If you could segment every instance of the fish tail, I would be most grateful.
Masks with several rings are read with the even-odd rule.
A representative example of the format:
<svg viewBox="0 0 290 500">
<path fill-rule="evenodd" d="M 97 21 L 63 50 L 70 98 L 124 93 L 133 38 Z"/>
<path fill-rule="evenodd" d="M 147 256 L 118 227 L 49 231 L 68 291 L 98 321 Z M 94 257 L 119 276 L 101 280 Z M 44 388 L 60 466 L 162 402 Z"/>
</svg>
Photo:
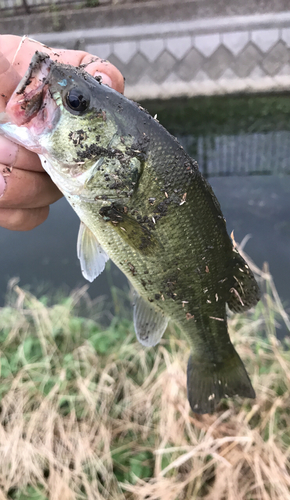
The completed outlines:
<svg viewBox="0 0 290 500">
<path fill-rule="evenodd" d="M 245 311 L 256 305 L 260 298 L 260 293 L 258 285 L 251 270 L 241 255 L 234 248 L 233 253 L 233 276 L 232 285 L 229 291 L 229 295 L 227 301 L 230 310 L 237 313 Z"/>
<path fill-rule="evenodd" d="M 192 410 L 196 413 L 204 414 L 213 412 L 221 399 L 237 395 L 249 398 L 255 398 L 255 393 L 250 380 L 243 363 L 232 345 L 229 355 L 222 361 L 215 363 L 211 362 L 201 355 L 192 353 L 189 358 L 187 372 L 187 385 L 188 399 Z"/>
</svg>

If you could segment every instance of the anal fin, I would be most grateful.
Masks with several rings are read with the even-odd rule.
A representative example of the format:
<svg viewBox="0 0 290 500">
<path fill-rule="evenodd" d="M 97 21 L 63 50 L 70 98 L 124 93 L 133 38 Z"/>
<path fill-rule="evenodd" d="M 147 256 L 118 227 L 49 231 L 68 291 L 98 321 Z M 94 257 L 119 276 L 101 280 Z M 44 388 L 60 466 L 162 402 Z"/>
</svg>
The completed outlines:
<svg viewBox="0 0 290 500">
<path fill-rule="evenodd" d="M 159 311 L 148 302 L 144 299 L 136 292 L 136 296 L 134 306 L 133 315 L 135 332 L 138 340 L 142 345 L 147 346 L 153 346 L 157 344 L 160 340 L 167 326 L 168 322 L 168 318 L 160 311 Z"/>
</svg>

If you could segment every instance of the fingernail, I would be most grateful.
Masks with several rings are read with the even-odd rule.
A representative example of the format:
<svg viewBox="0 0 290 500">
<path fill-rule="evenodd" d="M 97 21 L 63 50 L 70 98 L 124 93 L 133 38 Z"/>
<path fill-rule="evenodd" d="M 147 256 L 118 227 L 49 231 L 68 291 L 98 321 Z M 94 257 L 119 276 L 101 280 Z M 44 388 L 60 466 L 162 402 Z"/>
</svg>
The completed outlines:
<svg viewBox="0 0 290 500">
<path fill-rule="evenodd" d="M 0 198 L 2 197 L 5 191 L 6 187 L 6 183 L 4 178 L 0 172 Z"/>
<path fill-rule="evenodd" d="M 5 164 L 3 165 L 11 166 L 15 163 L 18 150 L 18 145 L 12 142 L 5 137 L 1 135 L 0 136 L 0 163 Z"/>
<path fill-rule="evenodd" d="M 101 83 L 105 84 L 111 87 L 112 87 L 112 81 L 110 77 L 107 74 L 99 72 L 96 72 L 94 75 L 94 77 L 101 77 Z"/>
</svg>

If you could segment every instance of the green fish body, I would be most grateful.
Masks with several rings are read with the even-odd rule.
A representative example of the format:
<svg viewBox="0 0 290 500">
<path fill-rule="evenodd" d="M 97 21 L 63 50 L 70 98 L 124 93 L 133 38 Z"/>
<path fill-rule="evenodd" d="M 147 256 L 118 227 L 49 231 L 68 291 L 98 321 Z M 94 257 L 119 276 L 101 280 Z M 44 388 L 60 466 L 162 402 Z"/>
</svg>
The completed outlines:
<svg viewBox="0 0 290 500">
<path fill-rule="evenodd" d="M 165 330 L 169 319 L 173 320 L 186 335 L 192 349 L 188 364 L 188 397 L 192 410 L 199 413 L 213 412 L 221 398 L 237 395 L 253 398 L 255 394 L 244 366 L 229 338 L 227 326 L 226 304 L 235 312 L 245 311 L 256 304 L 259 299 L 259 290 L 252 272 L 234 247 L 228 234 L 220 206 L 210 186 L 200 173 L 196 162 L 189 157 L 177 140 L 140 106 L 99 82 L 83 70 L 53 62 L 46 54 L 36 53 L 26 74 L 7 105 L 7 123 L 0 126 L 2 132 L 39 154 L 45 169 L 66 197 L 81 220 L 77 248 L 83 274 L 91 282 L 103 269 L 109 257 L 128 278 L 135 290 L 134 323 L 137 338 L 145 346 L 157 345 Z"/>
</svg>

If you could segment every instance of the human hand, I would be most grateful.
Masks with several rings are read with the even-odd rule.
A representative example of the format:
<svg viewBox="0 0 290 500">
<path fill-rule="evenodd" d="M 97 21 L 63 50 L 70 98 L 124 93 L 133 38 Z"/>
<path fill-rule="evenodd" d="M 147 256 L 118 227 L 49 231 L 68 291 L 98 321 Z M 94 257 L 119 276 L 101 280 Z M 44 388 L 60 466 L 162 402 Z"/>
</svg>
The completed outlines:
<svg viewBox="0 0 290 500">
<path fill-rule="evenodd" d="M 62 194 L 44 171 L 37 155 L 14 143 L 0 135 L 0 226 L 9 229 L 23 231 L 32 229 L 43 222 L 47 218 L 49 211 L 49 206 L 60 198 Z M 10 35 L 0 35 L 0 112 L 4 111 L 9 98 L 26 71 L 34 53 L 38 50 L 49 54 L 51 58 L 63 63 L 78 66 L 82 64 L 87 64 L 86 71 L 94 76 L 101 75 L 103 82 L 120 92 L 124 92 L 124 80 L 120 72 L 110 63 L 82 51 L 50 49 L 33 40 Z"/>
</svg>

